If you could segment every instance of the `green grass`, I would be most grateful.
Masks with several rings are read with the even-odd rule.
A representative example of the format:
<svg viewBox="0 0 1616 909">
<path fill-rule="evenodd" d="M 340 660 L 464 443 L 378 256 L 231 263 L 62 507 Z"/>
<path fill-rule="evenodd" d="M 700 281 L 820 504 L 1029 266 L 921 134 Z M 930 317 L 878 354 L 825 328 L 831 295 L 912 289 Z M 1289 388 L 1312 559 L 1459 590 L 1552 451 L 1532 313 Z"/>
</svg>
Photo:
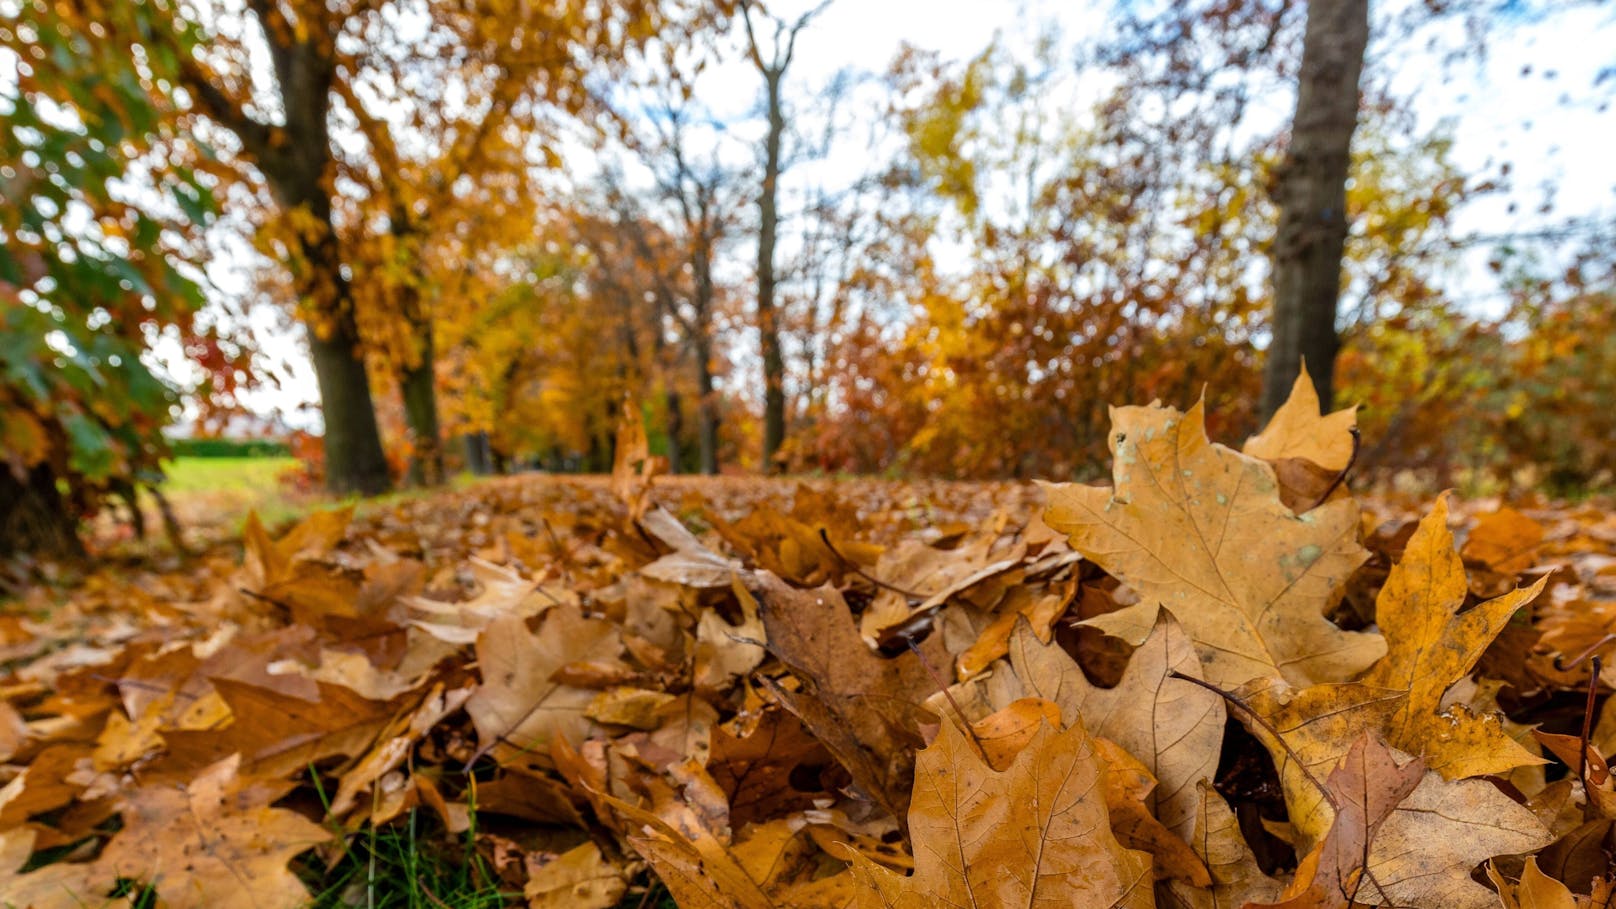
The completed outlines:
<svg viewBox="0 0 1616 909">
<path fill-rule="evenodd" d="M 217 458 L 179 457 L 166 464 L 167 480 L 163 487 L 166 492 L 176 495 L 203 492 L 226 491 L 255 493 L 274 492 L 279 489 L 279 476 L 299 463 L 295 457 L 223 457 Z"/>
<path fill-rule="evenodd" d="M 521 894 L 504 891 L 492 870 L 475 850 L 475 826 L 466 832 L 463 844 L 445 836 L 438 824 L 429 821 L 418 809 L 412 809 L 402 823 L 357 835 L 345 856 L 331 869 L 319 869 L 316 894 L 309 909 L 345 909 L 356 905 L 381 909 L 498 909 L 519 901 Z"/>
<path fill-rule="evenodd" d="M 289 457 L 179 457 L 165 464 L 167 478 L 161 489 L 180 513 L 182 524 L 188 526 L 218 525 L 237 533 L 248 512 L 256 511 L 267 526 L 275 526 L 295 520 L 312 504 L 308 496 L 295 494 L 281 480 L 282 475 L 299 467 L 299 460 Z"/>
</svg>

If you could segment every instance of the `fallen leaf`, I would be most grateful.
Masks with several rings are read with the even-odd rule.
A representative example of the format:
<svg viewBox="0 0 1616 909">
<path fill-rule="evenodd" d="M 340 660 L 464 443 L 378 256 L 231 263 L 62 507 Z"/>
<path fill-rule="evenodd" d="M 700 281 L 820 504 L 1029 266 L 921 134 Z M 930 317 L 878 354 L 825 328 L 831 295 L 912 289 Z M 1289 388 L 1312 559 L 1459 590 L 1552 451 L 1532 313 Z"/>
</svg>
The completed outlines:
<svg viewBox="0 0 1616 909">
<path fill-rule="evenodd" d="M 239 759 L 232 757 L 204 770 L 184 787 L 162 785 L 137 788 L 126 797 L 122 831 L 114 836 L 97 862 L 110 876 L 140 882 L 154 888 L 163 905 L 172 909 L 296 909 L 306 904 L 310 893 L 287 864 L 293 857 L 331 839 L 329 832 L 295 812 L 269 807 L 270 797 L 285 790 L 282 786 L 262 787 L 237 779 Z"/>
<path fill-rule="evenodd" d="M 523 890 L 528 909 L 607 909 L 617 904 L 627 889 L 623 869 L 607 862 L 595 843 L 585 843 L 547 861 L 539 862 L 530 854 L 527 858 L 528 879 Z"/>
<path fill-rule="evenodd" d="M 1321 416 L 1319 397 L 1304 363 L 1287 399 L 1275 413 L 1261 433 L 1248 439 L 1242 449 L 1244 454 L 1270 461 L 1298 458 L 1307 460 L 1333 473 L 1339 473 L 1349 466 L 1355 450 L 1352 432 L 1356 425 L 1356 405 Z"/>
<path fill-rule="evenodd" d="M 1443 712 L 1440 705 L 1445 691 L 1467 674 L 1514 613 L 1540 594 L 1547 579 L 1463 611 L 1467 587 L 1464 568 L 1447 527 L 1449 501 L 1445 493 L 1415 531 L 1377 599 L 1377 619 L 1385 632 L 1388 652 L 1362 679 L 1365 685 L 1407 693 L 1383 732 L 1390 745 L 1423 757 L 1428 767 L 1451 779 L 1510 772 L 1513 768 L 1542 761 L 1514 741 L 1496 716 L 1473 714 L 1460 706 Z"/>
<path fill-rule="evenodd" d="M 1534 857 L 1528 857 L 1519 882 L 1509 882 L 1492 862 L 1488 866 L 1488 876 L 1497 888 L 1503 909 L 1578 909 L 1578 902 L 1573 894 L 1564 884 L 1549 877 L 1540 870 Z"/>
<path fill-rule="evenodd" d="M 921 744 L 920 725 L 932 718 L 922 703 L 938 686 L 913 652 L 885 660 L 870 650 L 859 634 L 846 603 L 833 587 L 807 591 L 793 589 L 768 572 L 757 572 L 749 581 L 767 631 L 769 650 L 806 684 L 803 691 L 791 691 L 775 683 L 769 689 L 842 763 L 865 793 L 896 817 L 905 817 L 913 771 L 913 750 Z M 928 640 L 933 665 L 948 665 L 937 644 Z"/>
<path fill-rule="evenodd" d="M 1158 604 L 1168 607 L 1193 639 L 1207 679 L 1226 689 L 1256 678 L 1280 677 L 1297 686 L 1352 678 L 1385 653 L 1379 634 L 1343 631 L 1322 614 L 1335 603 L 1349 575 L 1367 556 L 1357 542 L 1358 508 L 1348 497 L 1337 498 L 1299 517 L 1280 501 L 1273 469 L 1265 462 L 1209 442 L 1204 427 L 1203 403 L 1184 414 L 1163 406 L 1113 408 L 1114 490 L 1068 484 L 1044 486 L 1050 502 L 1044 520 L 1068 534 L 1073 548 L 1138 591 L 1142 602 L 1084 623 L 1136 644 L 1144 640 L 1154 623 Z"/>
<path fill-rule="evenodd" d="M 1225 800 L 1218 794 L 1209 780 L 1202 780 L 1195 786 L 1199 802 L 1194 813 L 1196 824 L 1189 842 L 1208 870 L 1211 880 L 1210 888 L 1202 888 L 1180 880 L 1170 880 L 1166 891 L 1171 901 L 1188 909 L 1228 909 L 1273 900 L 1281 893 L 1282 884 L 1262 873 L 1255 858 L 1240 831 L 1238 821 Z"/>
<path fill-rule="evenodd" d="M 1335 810 L 1332 826 L 1319 845 L 1303 859 L 1292 884 L 1286 888 L 1281 901 L 1266 905 L 1279 909 L 1346 909 L 1359 901 L 1359 895 L 1376 898 L 1379 902 L 1395 904 L 1383 890 L 1377 876 L 1370 869 L 1372 848 L 1380 829 L 1402 801 L 1418 786 L 1425 772 L 1422 762 L 1416 758 L 1398 764 L 1393 750 L 1377 737 L 1365 732 L 1354 741 L 1340 764 L 1322 784 Z"/>
<path fill-rule="evenodd" d="M 919 755 L 909 826 L 915 847 L 915 873 L 905 878 L 849 850 L 855 875 L 864 887 L 858 907 L 1007 906 L 1061 905 L 1141 907 L 1153 906 L 1150 856 L 1123 848 L 1113 835 L 1105 803 L 1104 769 L 1080 721 L 1059 732 L 1046 724 L 1003 773 L 994 770 L 983 761 L 962 731 L 945 721 L 936 740 Z"/>
<path fill-rule="evenodd" d="M 1216 772 L 1225 719 L 1225 706 L 1218 694 L 1172 676 L 1175 672 L 1198 678 L 1201 668 L 1186 635 L 1167 612 L 1161 611 L 1149 638 L 1133 652 L 1118 684 L 1106 689 L 1091 683 L 1073 660 L 1055 644 L 1040 644 L 1029 627 L 1019 627 L 1010 642 L 1010 658 L 1025 693 L 1059 703 L 1064 716 L 1080 716 L 1093 735 L 1116 742 L 1139 760 L 1158 784 L 1146 801 L 1159 820 L 1177 835 L 1187 839 L 1196 826 L 1196 808 L 1202 801 L 1196 785 Z"/>
<path fill-rule="evenodd" d="M 526 620 L 516 615 L 493 620 L 478 639 L 477 654 L 483 682 L 465 705 L 476 726 L 481 753 L 494 752 L 503 756 L 546 751 L 551 738 L 562 736 L 574 743 L 581 741 L 589 722 L 585 714 L 597 693 L 560 684 L 552 678 L 561 667 L 575 660 L 614 659 L 623 648 L 618 628 L 608 621 L 585 618 L 575 609 L 557 608 L 543 614 L 538 632 L 529 632 Z"/>
<path fill-rule="evenodd" d="M 1010 767 L 1015 758 L 1045 725 L 1060 727 L 1062 715 L 1060 706 L 1054 702 L 1038 698 L 1023 698 L 1009 704 L 1000 710 L 971 724 L 972 740 L 979 745 L 982 757 L 992 769 L 1002 772 Z"/>
</svg>

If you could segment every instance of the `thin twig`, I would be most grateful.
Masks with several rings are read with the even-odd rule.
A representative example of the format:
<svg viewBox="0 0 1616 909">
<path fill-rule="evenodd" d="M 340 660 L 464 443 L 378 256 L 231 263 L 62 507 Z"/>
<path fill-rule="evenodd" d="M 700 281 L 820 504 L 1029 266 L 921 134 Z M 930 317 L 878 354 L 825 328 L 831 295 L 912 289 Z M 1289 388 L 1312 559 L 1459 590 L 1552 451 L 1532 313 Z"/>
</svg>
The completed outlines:
<svg viewBox="0 0 1616 909">
<path fill-rule="evenodd" d="M 905 589 L 881 580 L 867 573 L 856 563 L 841 553 L 831 541 L 826 528 L 821 527 L 818 532 L 821 540 L 827 548 L 841 563 L 855 574 L 879 588 L 888 590 L 901 595 L 909 599 L 923 602 L 929 599 L 928 595 Z"/>
<path fill-rule="evenodd" d="M 956 713 L 965 731 L 970 737 L 985 761 L 988 757 L 985 747 L 947 685 L 926 657 L 920 651 L 912 638 L 906 638 L 905 642 L 910 650 L 920 662 Z"/>
<path fill-rule="evenodd" d="M 1566 660 L 1563 655 L 1557 655 L 1553 661 L 1554 668 L 1559 671 L 1566 671 L 1579 665 L 1591 657 L 1604 647 L 1616 641 L 1616 631 L 1600 639 L 1570 660 Z"/>
<path fill-rule="evenodd" d="M 1343 484 L 1356 462 L 1361 449 L 1361 433 L 1355 426 L 1349 429 L 1352 440 L 1352 447 L 1348 462 L 1337 475 L 1329 486 L 1307 510 L 1310 511 L 1322 504 Z"/>
<path fill-rule="evenodd" d="M 1214 693 L 1230 704 L 1237 707 L 1264 729 L 1285 752 L 1289 759 L 1293 761 L 1302 774 L 1318 791 L 1334 812 L 1339 815 L 1341 809 L 1333 794 L 1307 767 L 1300 757 L 1283 738 L 1278 729 L 1235 695 L 1205 681 L 1174 670 L 1170 676 L 1196 685 Z M 1366 856 L 1362 868 L 1363 877 L 1374 883 L 1383 900 L 1388 898 L 1385 888 L 1378 880 L 1368 866 L 1367 854 L 1368 846 L 1366 842 L 1365 847 Z"/>
<path fill-rule="evenodd" d="M 1593 723 L 1595 698 L 1602 666 L 1602 656 L 1596 655 L 1591 658 L 1592 671 L 1588 684 L 1583 721 L 1579 740 L 1578 763 L 1578 776 L 1582 783 L 1586 794 L 1589 786 L 1587 778 L 1587 752 Z"/>
</svg>

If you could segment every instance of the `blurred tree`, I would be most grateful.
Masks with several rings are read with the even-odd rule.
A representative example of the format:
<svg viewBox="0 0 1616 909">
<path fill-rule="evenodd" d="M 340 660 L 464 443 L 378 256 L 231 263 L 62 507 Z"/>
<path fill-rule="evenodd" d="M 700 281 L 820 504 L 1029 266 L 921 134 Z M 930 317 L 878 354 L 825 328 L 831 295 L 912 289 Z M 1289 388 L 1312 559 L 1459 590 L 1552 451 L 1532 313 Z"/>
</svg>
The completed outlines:
<svg viewBox="0 0 1616 909">
<path fill-rule="evenodd" d="M 1359 83 L 1369 36 L 1369 0 L 1312 0 L 1308 5 L 1295 111 L 1284 162 L 1275 174 L 1273 191 L 1280 217 L 1272 249 L 1274 302 L 1271 337 L 1264 369 L 1261 415 L 1266 419 L 1282 405 L 1305 359 L 1325 410 L 1332 409 L 1334 364 L 1338 345 L 1336 318 L 1341 286 L 1341 261 L 1348 229 L 1346 191 L 1353 133 L 1357 125 L 1360 103 Z"/>
<path fill-rule="evenodd" d="M 765 472 L 776 472 L 784 466 L 779 457 L 786 430 L 785 362 L 781 344 L 781 325 L 776 290 L 776 251 L 778 224 L 779 179 L 783 170 L 782 149 L 787 123 L 781 84 L 794 56 L 797 38 L 803 29 L 830 4 L 828 0 L 807 11 L 789 24 L 749 0 L 741 0 L 740 4 L 747 41 L 748 57 L 764 80 L 764 111 L 767 123 L 763 141 L 763 166 L 758 198 L 758 228 L 756 282 L 757 291 L 756 308 L 764 382 L 763 435 L 761 461 Z M 769 52 L 766 56 L 753 19 L 755 15 L 773 26 Z"/>
<path fill-rule="evenodd" d="M 641 288 L 647 299 L 657 300 L 695 369 L 697 470 L 705 475 L 718 473 L 720 454 L 720 394 L 717 383 L 726 355 L 719 344 L 718 319 L 728 297 L 716 271 L 721 253 L 732 243 L 744 199 L 740 169 L 726 158 L 724 127 L 695 97 L 695 83 L 711 56 L 659 40 L 652 45 L 643 70 L 616 87 L 608 103 L 615 114 L 600 138 L 603 155 L 626 151 L 626 160 L 615 160 L 604 172 L 606 203 L 637 252 L 646 274 L 659 274 L 668 249 L 658 245 L 669 241 L 681 265 L 677 280 Z M 630 183 L 629 167 L 646 185 Z"/>
<path fill-rule="evenodd" d="M 325 473 L 328 486 L 333 492 L 371 495 L 387 490 L 391 483 L 376 422 L 368 373 L 362 354 L 352 291 L 353 269 L 344 267 L 335 218 L 336 162 L 330 124 L 335 84 L 361 67 L 363 52 L 354 43 L 382 17 L 370 4 L 250 0 L 251 23 L 215 10 L 205 52 L 181 58 L 182 84 L 200 112 L 234 136 L 244 160 L 261 174 L 280 214 L 260 243 L 272 260 L 284 264 L 300 312 L 307 325 L 324 420 Z M 267 47 L 274 78 L 273 86 L 256 85 L 251 49 L 260 39 Z M 173 34 L 200 29 L 183 9 L 168 9 Z"/>
<path fill-rule="evenodd" d="M 176 391 L 153 371 L 148 354 L 158 337 L 176 338 L 213 384 L 201 392 L 229 394 L 243 365 L 239 351 L 195 320 L 201 305 L 198 233 L 213 212 L 217 168 L 205 150 L 174 127 L 171 87 L 181 58 L 198 40 L 191 29 L 174 33 L 173 42 L 133 56 L 128 46 L 97 36 L 148 31 L 161 24 L 158 12 L 146 4 L 23 0 L 0 25 L 0 67 L 14 67 L 15 84 L 0 88 L 0 175 L 5 203 L 0 209 L 0 453 L 0 555 L 22 552 L 51 557 L 82 556 L 77 521 L 95 511 L 109 492 L 132 498 L 139 485 L 157 483 L 167 447 L 160 432 L 178 414 Z"/>
<path fill-rule="evenodd" d="M 271 261 L 286 266 L 289 292 L 308 328 L 325 419 L 327 484 L 336 492 L 376 493 L 390 484 L 371 394 L 366 353 L 399 378 L 409 422 L 424 457 L 415 461 L 419 476 L 437 472 L 432 327 L 447 276 L 443 268 L 468 239 L 464 232 L 442 233 L 485 205 L 506 234 L 524 205 L 521 163 L 558 162 L 549 134 L 535 129 L 548 113 L 578 114 L 590 104 L 582 72 L 600 61 L 615 61 L 654 35 L 672 38 L 723 14 L 723 6 L 635 0 L 535 5 L 514 0 L 248 0 L 246 16 L 223 7 L 171 12 L 174 28 L 187 27 L 187 15 L 206 25 L 206 49 L 185 59 L 183 84 L 200 112 L 235 137 L 243 159 L 261 175 L 275 207 L 260 231 L 258 245 Z M 272 64 L 273 84 L 264 84 L 251 60 L 263 48 Z"/>
</svg>

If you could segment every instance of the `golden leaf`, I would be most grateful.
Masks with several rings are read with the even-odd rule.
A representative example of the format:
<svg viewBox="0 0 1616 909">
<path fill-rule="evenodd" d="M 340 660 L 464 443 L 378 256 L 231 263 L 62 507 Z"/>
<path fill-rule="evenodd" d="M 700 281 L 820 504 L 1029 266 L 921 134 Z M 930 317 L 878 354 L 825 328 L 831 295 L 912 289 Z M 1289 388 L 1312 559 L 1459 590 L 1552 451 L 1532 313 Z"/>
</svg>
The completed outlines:
<svg viewBox="0 0 1616 909">
<path fill-rule="evenodd" d="M 1350 498 L 1340 496 L 1299 517 L 1281 502 L 1273 470 L 1267 463 L 1209 442 L 1204 429 L 1203 403 L 1184 414 L 1163 406 L 1113 408 L 1111 447 L 1115 457 L 1113 491 L 1070 484 L 1045 486 L 1049 499 L 1046 522 L 1069 534 L 1072 547 L 1140 592 L 1141 603 L 1085 622 L 1134 644 L 1143 641 L 1155 621 L 1157 604 L 1168 607 L 1193 639 L 1208 680 L 1228 689 L 1256 678 L 1279 677 L 1297 686 L 1350 679 L 1385 653 L 1379 634 L 1342 631 L 1322 614 L 1335 603 L 1347 578 L 1367 555 L 1357 542 L 1358 508 Z"/>
<path fill-rule="evenodd" d="M 1060 733 L 1046 724 L 1003 773 L 989 768 L 961 730 L 945 721 L 936 740 L 918 757 L 915 792 L 908 822 L 915 847 L 915 873 L 905 878 L 851 851 L 855 875 L 865 887 L 856 905 L 863 907 L 1011 906 L 1062 905 L 1153 907 L 1150 856 L 1123 848 L 1112 832 L 1105 799 L 1104 769 L 1081 722 Z"/>
</svg>

